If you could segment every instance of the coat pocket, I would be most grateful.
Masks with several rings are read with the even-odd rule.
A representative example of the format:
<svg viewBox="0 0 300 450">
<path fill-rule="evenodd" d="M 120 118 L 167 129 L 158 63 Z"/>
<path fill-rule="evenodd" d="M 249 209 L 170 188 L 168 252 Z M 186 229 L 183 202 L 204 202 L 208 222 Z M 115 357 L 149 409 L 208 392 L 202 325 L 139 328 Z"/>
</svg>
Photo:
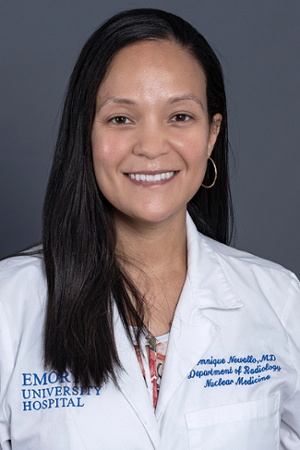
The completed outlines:
<svg viewBox="0 0 300 450">
<path fill-rule="evenodd" d="M 189 439 L 189 450 L 275 450 L 279 448 L 279 425 L 280 421 L 279 412 L 280 395 L 277 392 L 274 396 L 266 398 L 242 403 L 225 405 L 193 411 L 186 414 L 186 421 Z"/>
</svg>

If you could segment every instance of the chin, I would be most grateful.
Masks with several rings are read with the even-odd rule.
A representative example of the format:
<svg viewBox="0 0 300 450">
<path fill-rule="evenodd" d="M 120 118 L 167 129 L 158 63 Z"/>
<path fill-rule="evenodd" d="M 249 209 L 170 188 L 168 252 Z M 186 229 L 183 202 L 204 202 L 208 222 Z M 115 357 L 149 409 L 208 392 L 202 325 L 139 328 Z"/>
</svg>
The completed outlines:
<svg viewBox="0 0 300 450">
<path fill-rule="evenodd" d="M 130 215 L 129 221 L 147 225 L 145 224 L 152 225 L 162 223 L 169 220 L 177 219 L 182 216 L 185 221 L 186 205 L 185 206 L 175 210 L 169 211 L 163 210 L 165 211 L 157 211 L 159 210 L 151 211 L 143 211 L 143 213 Z"/>
</svg>

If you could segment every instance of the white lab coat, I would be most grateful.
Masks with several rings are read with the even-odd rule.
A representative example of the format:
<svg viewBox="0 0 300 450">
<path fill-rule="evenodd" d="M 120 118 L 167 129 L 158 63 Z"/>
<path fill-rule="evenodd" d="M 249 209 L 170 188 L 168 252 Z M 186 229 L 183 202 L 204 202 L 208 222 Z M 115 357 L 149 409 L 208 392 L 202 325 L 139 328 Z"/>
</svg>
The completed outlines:
<svg viewBox="0 0 300 450">
<path fill-rule="evenodd" d="M 59 381 L 56 372 L 45 371 L 42 362 L 43 327 L 46 297 L 46 284 L 42 259 L 34 257 L 18 257 L 2 262 L 0 280 L 0 371 L 1 381 L 0 418 L 0 449 L 5 450 L 117 450 L 300 450 L 300 300 L 299 283 L 294 275 L 277 265 L 225 246 L 199 234 L 188 216 L 188 275 L 174 316 L 157 408 L 154 412 L 134 350 L 129 343 L 117 313 L 115 319 L 116 339 L 120 360 L 125 370 L 119 374 L 119 391 L 111 381 L 99 389 L 92 386 L 86 395 L 73 385 L 71 373 Z"/>
</svg>

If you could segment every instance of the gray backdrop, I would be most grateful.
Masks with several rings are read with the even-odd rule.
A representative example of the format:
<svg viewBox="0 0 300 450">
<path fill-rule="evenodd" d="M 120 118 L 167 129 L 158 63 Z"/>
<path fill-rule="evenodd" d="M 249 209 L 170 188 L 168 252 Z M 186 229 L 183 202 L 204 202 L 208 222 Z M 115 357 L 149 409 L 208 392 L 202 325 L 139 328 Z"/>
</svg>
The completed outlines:
<svg viewBox="0 0 300 450">
<path fill-rule="evenodd" d="M 0 0 L 0 62 L 1 66 L 0 85 L 1 98 L 0 121 L 0 257 L 39 241 L 41 233 L 41 208 L 52 156 L 62 100 L 70 72 L 83 43 L 97 26 L 112 14 L 125 9 L 139 7 L 157 7 L 180 15 L 199 29 L 221 57 L 225 73 L 229 103 L 230 137 L 233 157 L 231 161 L 232 182 L 237 228 L 235 246 L 279 263 L 300 275 L 299 241 L 300 137 L 300 0 L 158 0 L 146 1 L 112 0 L 107 3 L 100 0 L 18 0 Z"/>
</svg>

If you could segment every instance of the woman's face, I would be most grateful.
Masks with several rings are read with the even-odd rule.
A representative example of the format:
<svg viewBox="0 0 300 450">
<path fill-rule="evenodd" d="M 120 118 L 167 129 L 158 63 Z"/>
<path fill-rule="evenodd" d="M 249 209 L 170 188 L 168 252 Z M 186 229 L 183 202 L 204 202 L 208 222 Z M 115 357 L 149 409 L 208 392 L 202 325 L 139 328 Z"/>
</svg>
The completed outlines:
<svg viewBox="0 0 300 450">
<path fill-rule="evenodd" d="M 220 114 L 215 115 L 212 125 L 208 121 L 205 74 L 199 64 L 187 51 L 168 41 L 143 41 L 124 48 L 113 58 L 105 78 L 101 84 L 97 94 L 96 111 L 91 135 L 94 169 L 98 185 L 102 193 L 113 206 L 116 219 L 131 220 L 142 223 L 158 223 L 170 218 L 185 215 L 187 203 L 195 194 L 202 182 L 206 170 L 207 160 L 211 153 L 216 140 L 222 118 Z"/>
</svg>

